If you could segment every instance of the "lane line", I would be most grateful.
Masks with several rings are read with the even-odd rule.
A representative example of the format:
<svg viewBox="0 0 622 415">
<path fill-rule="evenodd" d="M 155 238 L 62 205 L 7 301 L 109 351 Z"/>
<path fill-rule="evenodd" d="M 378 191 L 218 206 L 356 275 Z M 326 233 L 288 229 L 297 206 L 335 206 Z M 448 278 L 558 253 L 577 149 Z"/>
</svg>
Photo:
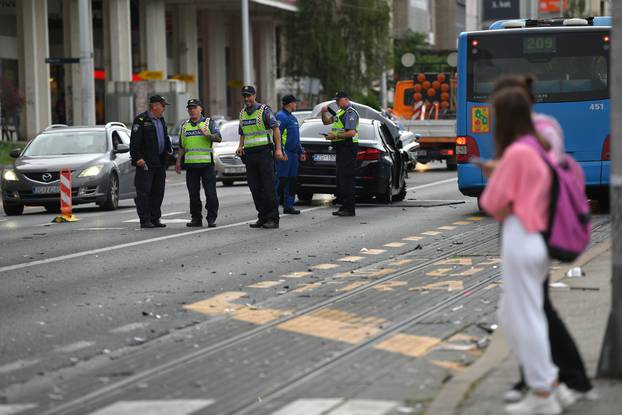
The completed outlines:
<svg viewBox="0 0 622 415">
<path fill-rule="evenodd" d="M 0 415 L 11 415 L 26 411 L 35 408 L 39 405 L 35 404 L 0 404 Z"/>
<path fill-rule="evenodd" d="M 211 399 L 204 400 L 194 399 L 188 399 L 186 400 L 179 399 L 175 400 L 149 400 L 119 401 L 89 414 L 92 415 L 131 415 L 140 413 L 154 415 L 188 415 L 212 405 L 215 401 Z"/>
<path fill-rule="evenodd" d="M 137 241 L 87 250 L 45 259 L 26 262 L 0 267 L 0 273 L 16 270 L 78 258 L 91 255 L 119 250 L 172 239 L 191 236 L 208 232 L 213 232 L 225 229 L 237 227 L 254 223 L 256 219 L 224 225 L 214 228 L 205 228 L 168 235 Z M 303 213 L 325 208 L 324 206 L 318 206 L 300 211 Z M 279 215 L 282 217 L 288 215 Z"/>
<path fill-rule="evenodd" d="M 38 260 L 6 266 L 0 267 L 0 273 L 27 268 L 39 265 L 48 264 L 95 254 L 113 251 L 177 238 L 186 237 L 204 233 L 218 231 L 224 229 L 232 228 L 254 223 L 254 219 L 227 225 L 223 225 L 216 228 L 205 228 L 192 231 L 187 231 L 174 234 L 137 241 L 88 250 L 46 259 Z M 454 179 L 444 180 L 414 187 L 409 190 L 413 190 L 430 187 L 447 183 L 458 180 L 455 177 Z M 313 211 L 326 208 L 324 205 L 301 210 L 302 213 Z M 281 217 L 286 216 L 282 214 Z"/>
<path fill-rule="evenodd" d="M 112 333 L 124 333 L 135 330 L 140 329 L 147 327 L 148 324 L 139 322 L 134 322 L 136 323 L 130 323 L 110 330 L 109 332 Z"/>
<path fill-rule="evenodd" d="M 69 353 L 77 351 L 95 345 L 95 343 L 94 342 L 86 341 L 79 341 L 64 346 L 56 347 L 55 350 L 56 352 L 65 353 Z"/>
<path fill-rule="evenodd" d="M 1 366 L 0 367 L 0 374 L 4 374 L 29 367 L 39 363 L 39 360 L 33 359 L 35 360 L 20 360 Z"/>
<path fill-rule="evenodd" d="M 439 185 L 453 182 L 457 182 L 457 176 L 456 178 L 448 179 L 417 186 L 411 187 L 406 189 L 407 191 L 418 190 Z"/>
</svg>

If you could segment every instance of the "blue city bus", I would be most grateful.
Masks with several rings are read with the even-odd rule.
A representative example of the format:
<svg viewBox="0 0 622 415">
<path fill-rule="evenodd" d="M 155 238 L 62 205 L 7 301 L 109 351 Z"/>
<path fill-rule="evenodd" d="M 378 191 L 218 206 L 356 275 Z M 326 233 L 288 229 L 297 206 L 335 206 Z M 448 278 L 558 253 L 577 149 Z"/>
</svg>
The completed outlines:
<svg viewBox="0 0 622 415">
<path fill-rule="evenodd" d="M 596 17 L 581 19 L 519 20 L 500 21 L 491 25 L 490 29 L 459 34 L 458 49 L 457 136 L 458 185 L 461 192 L 468 196 L 479 197 L 486 184 L 480 168 L 469 162 L 472 157 L 494 158 L 493 130 L 494 126 L 494 115 L 488 102 L 495 80 L 504 74 L 532 74 L 536 79 L 534 90 L 537 100 L 534 111 L 551 115 L 557 119 L 563 128 L 565 137 L 565 150 L 579 162 L 585 173 L 588 197 L 603 201 L 607 201 L 610 172 L 610 140 L 609 57 L 611 17 Z"/>
</svg>

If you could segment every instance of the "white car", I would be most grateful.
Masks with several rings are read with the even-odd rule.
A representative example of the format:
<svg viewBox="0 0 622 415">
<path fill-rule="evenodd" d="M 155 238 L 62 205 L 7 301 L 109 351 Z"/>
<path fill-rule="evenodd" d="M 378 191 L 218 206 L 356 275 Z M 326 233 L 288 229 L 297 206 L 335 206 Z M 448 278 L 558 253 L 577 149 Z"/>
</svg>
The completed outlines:
<svg viewBox="0 0 622 415">
<path fill-rule="evenodd" d="M 235 153 L 239 143 L 239 136 L 238 132 L 239 122 L 238 120 L 224 122 L 219 128 L 222 136 L 222 143 L 214 143 L 214 160 L 217 180 L 222 182 L 224 186 L 229 186 L 233 185 L 235 181 L 246 181 L 246 168 L 243 162 Z"/>
</svg>

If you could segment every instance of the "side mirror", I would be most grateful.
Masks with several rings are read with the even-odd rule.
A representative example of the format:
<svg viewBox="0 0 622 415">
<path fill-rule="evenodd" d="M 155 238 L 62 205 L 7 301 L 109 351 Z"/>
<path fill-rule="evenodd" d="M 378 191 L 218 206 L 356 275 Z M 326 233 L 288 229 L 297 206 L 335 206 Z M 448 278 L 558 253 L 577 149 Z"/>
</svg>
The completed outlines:
<svg viewBox="0 0 622 415">
<path fill-rule="evenodd" d="M 121 143 L 122 144 L 118 144 L 116 150 L 115 148 L 114 153 L 126 153 L 130 151 L 130 149 L 129 145 Z"/>
<path fill-rule="evenodd" d="M 17 148 L 12 150 L 11 150 L 9 154 L 11 158 L 17 158 L 19 157 L 21 153 L 21 149 Z"/>
</svg>

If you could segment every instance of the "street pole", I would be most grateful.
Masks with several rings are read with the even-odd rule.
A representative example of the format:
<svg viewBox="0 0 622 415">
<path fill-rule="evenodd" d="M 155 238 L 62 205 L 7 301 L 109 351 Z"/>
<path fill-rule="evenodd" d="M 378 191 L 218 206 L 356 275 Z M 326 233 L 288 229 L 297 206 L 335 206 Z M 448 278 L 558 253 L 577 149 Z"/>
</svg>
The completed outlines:
<svg viewBox="0 0 622 415">
<path fill-rule="evenodd" d="M 251 74 L 250 49 L 250 39 L 249 4 L 249 0 L 241 0 L 241 7 L 242 29 L 242 39 L 243 81 L 245 85 L 249 85 L 252 83 Z"/>
<path fill-rule="evenodd" d="M 90 4 L 90 0 L 79 0 L 78 6 L 79 20 L 79 29 L 80 59 L 80 70 L 82 105 L 82 123 L 85 125 L 95 125 L 95 102 L 94 91 L 95 87 L 94 82 L 93 45 L 92 28 L 92 16 Z"/>
<path fill-rule="evenodd" d="M 388 106 L 388 99 L 387 94 L 388 96 L 387 85 L 387 71 L 383 71 L 381 75 L 381 106 L 384 111 Z"/>
<path fill-rule="evenodd" d="M 612 244 L 611 257 L 612 261 L 611 306 L 606 332 L 601 351 L 597 372 L 597 377 L 622 378 L 622 314 L 622 70 L 622 2 L 617 1 L 612 3 L 612 12 L 611 47 L 610 51 L 611 61 L 611 83 L 610 88 L 611 110 L 611 173 L 610 186 L 611 238 Z"/>
</svg>

